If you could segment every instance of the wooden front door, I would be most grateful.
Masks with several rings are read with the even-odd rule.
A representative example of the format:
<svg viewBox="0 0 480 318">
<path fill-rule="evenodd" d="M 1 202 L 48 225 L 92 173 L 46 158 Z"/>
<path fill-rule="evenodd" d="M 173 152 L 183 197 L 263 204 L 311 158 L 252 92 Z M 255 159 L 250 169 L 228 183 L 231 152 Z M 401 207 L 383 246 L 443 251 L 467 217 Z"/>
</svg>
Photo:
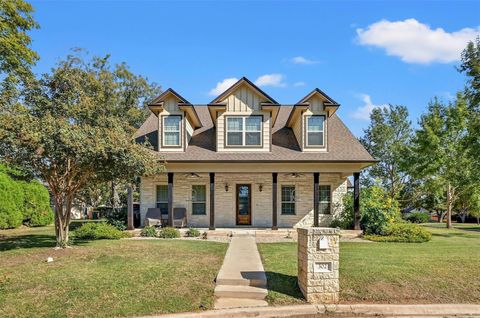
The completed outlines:
<svg viewBox="0 0 480 318">
<path fill-rule="evenodd" d="M 236 221 L 237 225 L 251 225 L 251 185 L 247 184 L 236 184 Z"/>
</svg>

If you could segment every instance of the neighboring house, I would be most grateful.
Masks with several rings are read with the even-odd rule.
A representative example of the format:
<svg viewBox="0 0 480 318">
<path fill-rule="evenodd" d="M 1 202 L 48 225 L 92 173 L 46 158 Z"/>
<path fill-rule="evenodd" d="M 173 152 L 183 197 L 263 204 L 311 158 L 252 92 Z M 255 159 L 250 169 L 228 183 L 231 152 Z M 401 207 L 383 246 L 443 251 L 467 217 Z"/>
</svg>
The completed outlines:
<svg viewBox="0 0 480 318">
<path fill-rule="evenodd" d="M 188 226 L 209 228 L 246 226 L 271 228 L 313 225 L 314 213 L 318 213 L 319 226 L 327 226 L 343 209 L 342 198 L 347 191 L 348 177 L 354 175 L 357 186 L 355 193 L 358 197 L 359 171 L 376 162 L 342 122 L 335 113 L 340 105 L 320 90 L 315 89 L 294 105 L 281 105 L 247 79 L 243 78 L 207 105 L 193 105 L 172 89 L 167 90 L 148 105 L 152 113 L 135 135 L 138 142 L 148 139 L 160 156 L 166 160 L 166 173 L 151 177 L 142 177 L 140 188 L 140 209 L 142 226 L 148 208 L 160 208 L 162 213 L 171 217 L 173 209 L 179 207 L 186 208 Z"/>
</svg>

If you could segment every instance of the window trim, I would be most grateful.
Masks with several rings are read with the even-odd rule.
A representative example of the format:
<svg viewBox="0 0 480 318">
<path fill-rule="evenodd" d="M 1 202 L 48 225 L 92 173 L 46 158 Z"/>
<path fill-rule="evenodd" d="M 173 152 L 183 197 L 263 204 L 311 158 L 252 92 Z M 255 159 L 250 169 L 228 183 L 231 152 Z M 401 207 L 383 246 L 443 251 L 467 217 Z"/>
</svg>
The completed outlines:
<svg viewBox="0 0 480 318">
<path fill-rule="evenodd" d="M 304 115 L 304 142 L 305 148 L 310 148 L 325 149 L 326 147 L 326 122 L 327 120 L 326 115 L 314 114 Z M 312 117 L 323 117 L 323 131 L 322 129 L 323 136 L 322 141 L 323 145 L 309 145 L 308 140 L 308 133 L 309 135 L 308 126 L 308 119 Z"/>
<path fill-rule="evenodd" d="M 224 147 L 227 148 L 263 148 L 264 146 L 263 140 L 264 136 L 264 131 L 263 133 L 264 125 L 264 115 L 260 114 L 261 115 L 224 115 Z M 246 132 L 247 134 L 246 125 L 246 117 L 261 117 L 261 124 L 260 131 L 255 131 L 260 133 L 260 145 L 246 145 Z M 242 132 L 242 145 L 228 145 L 228 119 L 231 118 L 238 118 L 238 117 L 242 118 L 243 127 Z M 237 130 L 233 132 L 238 132 Z"/>
<path fill-rule="evenodd" d="M 281 184 L 280 187 L 280 214 L 286 216 L 293 216 L 297 215 L 297 210 L 296 197 L 297 199 L 296 192 L 296 185 L 294 184 Z M 293 187 L 294 189 L 294 196 L 293 201 L 283 201 L 282 195 L 283 193 L 283 187 Z M 294 205 L 294 212 L 293 214 L 289 213 L 284 213 L 283 210 L 283 203 L 293 203 Z"/>
<path fill-rule="evenodd" d="M 168 195 L 168 184 L 156 184 L 155 187 L 155 207 L 158 208 L 158 203 L 167 204 L 168 207 L 168 198 L 168 196 L 166 201 L 158 201 L 158 188 L 159 186 L 163 186 L 167 187 L 167 197 Z M 166 214 L 162 214 L 161 212 L 161 216 L 163 215 L 167 216 L 168 214 L 168 208 L 167 206 L 167 212 Z"/>
<path fill-rule="evenodd" d="M 191 213 L 189 213 L 193 216 L 205 216 L 209 213 L 207 213 L 207 208 L 208 208 L 207 204 L 208 198 L 207 200 L 208 194 L 208 188 L 206 184 L 191 184 L 191 188 L 190 186 L 191 192 L 193 192 L 193 187 L 196 186 L 201 186 L 205 187 L 205 201 L 195 201 L 193 200 L 193 196 L 191 193 L 191 205 L 190 203 Z M 205 213 L 201 214 L 194 214 L 193 211 L 194 211 L 193 206 L 194 203 L 204 203 L 205 205 Z"/>
<path fill-rule="evenodd" d="M 183 115 L 179 114 L 173 114 L 169 115 L 162 115 L 161 118 L 161 135 L 161 147 L 164 148 L 183 148 L 183 135 L 184 137 L 183 128 Z M 179 145 L 165 145 L 165 128 L 164 130 L 165 124 L 165 118 L 167 118 L 168 117 L 178 117 L 180 118 L 179 125 Z"/>
<path fill-rule="evenodd" d="M 332 215 L 332 212 L 333 188 L 331 184 L 323 183 L 322 183 L 317 186 L 319 187 L 318 192 L 319 197 L 318 200 L 318 207 L 319 215 Z M 321 213 L 320 204 L 321 206 L 322 201 L 320 201 L 320 187 L 323 186 L 328 186 L 330 189 L 329 193 L 329 197 L 330 201 L 328 202 L 329 204 L 329 212 L 328 214 L 324 213 Z M 324 203 L 326 203 L 325 201 Z"/>
</svg>

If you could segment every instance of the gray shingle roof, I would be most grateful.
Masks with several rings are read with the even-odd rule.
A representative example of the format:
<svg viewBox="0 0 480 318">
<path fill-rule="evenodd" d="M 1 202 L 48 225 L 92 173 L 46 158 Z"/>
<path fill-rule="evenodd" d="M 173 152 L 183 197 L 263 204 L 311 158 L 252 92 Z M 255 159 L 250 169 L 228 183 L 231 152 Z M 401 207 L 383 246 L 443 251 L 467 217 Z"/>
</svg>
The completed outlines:
<svg viewBox="0 0 480 318">
<path fill-rule="evenodd" d="M 335 113 L 327 119 L 327 138 L 328 152 L 301 152 L 298 144 L 291 128 L 285 126 L 293 106 L 289 105 L 282 105 L 275 125 L 272 130 L 272 143 L 271 152 L 216 152 L 215 137 L 215 128 L 206 105 L 194 105 L 203 126 L 195 131 L 187 148 L 186 152 L 165 152 L 161 153 L 166 160 L 172 162 L 231 161 L 289 162 L 293 161 L 306 162 L 375 162 L 374 158 L 369 154 L 363 146 L 353 135 Z M 158 142 L 157 132 L 158 128 L 158 118 L 153 113 L 139 129 L 134 136 L 140 142 L 146 135 L 156 150 Z"/>
</svg>

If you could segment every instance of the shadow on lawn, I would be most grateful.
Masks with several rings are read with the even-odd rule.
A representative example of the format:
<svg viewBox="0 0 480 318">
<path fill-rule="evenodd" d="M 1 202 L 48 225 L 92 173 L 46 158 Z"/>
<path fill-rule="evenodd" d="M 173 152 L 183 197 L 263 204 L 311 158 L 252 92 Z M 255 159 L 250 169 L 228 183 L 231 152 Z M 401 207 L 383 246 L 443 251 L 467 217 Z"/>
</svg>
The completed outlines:
<svg viewBox="0 0 480 318">
<path fill-rule="evenodd" d="M 266 271 L 268 289 L 275 292 L 287 295 L 291 297 L 296 298 L 300 300 L 304 300 L 304 297 L 299 288 L 297 280 L 297 276 L 287 275 L 281 273 Z"/>
<path fill-rule="evenodd" d="M 4 251 L 8 250 L 24 248 L 32 248 L 51 247 L 55 247 L 56 244 L 55 237 L 51 235 L 33 234 L 32 235 L 10 236 L 4 237 L 0 237 L 0 251 Z"/>
<path fill-rule="evenodd" d="M 55 236 L 43 234 L 29 234 L 31 235 L 26 235 L 0 236 L 0 252 L 10 250 L 17 249 L 40 248 L 49 247 L 47 248 L 52 248 L 56 246 L 56 241 Z M 80 246 L 85 245 L 89 243 L 89 241 L 83 240 L 76 240 L 71 236 L 69 242 L 73 246 Z"/>
</svg>

